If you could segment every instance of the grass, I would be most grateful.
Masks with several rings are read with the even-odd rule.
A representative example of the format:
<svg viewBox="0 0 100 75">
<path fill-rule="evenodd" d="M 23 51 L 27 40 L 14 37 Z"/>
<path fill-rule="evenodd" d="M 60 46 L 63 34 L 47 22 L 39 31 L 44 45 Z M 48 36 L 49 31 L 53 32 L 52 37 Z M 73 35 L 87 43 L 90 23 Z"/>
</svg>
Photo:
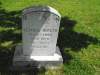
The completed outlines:
<svg viewBox="0 0 100 75">
<path fill-rule="evenodd" d="M 4 59 L 0 60 L 0 65 L 2 65 L 4 67 L 6 63 L 3 62 L 11 60 L 12 57 L 9 57 L 7 56 L 13 55 L 15 45 L 21 42 L 21 26 L 20 22 L 21 18 L 20 16 L 21 14 L 21 10 L 27 7 L 37 5 L 48 5 L 53 7 L 59 11 L 62 16 L 60 30 L 59 34 L 58 43 L 57 43 L 59 46 L 63 55 L 64 61 L 63 68 L 61 72 L 62 73 L 56 74 L 61 71 L 58 70 L 58 72 L 49 70 L 42 74 L 49 75 L 71 75 L 99 75 L 100 73 L 100 22 L 99 18 L 100 12 L 100 1 L 98 0 L 12 0 L 0 0 L 1 4 L 0 13 L 0 58 Z M 8 58 L 4 58 L 2 57 L 6 57 Z"/>
</svg>

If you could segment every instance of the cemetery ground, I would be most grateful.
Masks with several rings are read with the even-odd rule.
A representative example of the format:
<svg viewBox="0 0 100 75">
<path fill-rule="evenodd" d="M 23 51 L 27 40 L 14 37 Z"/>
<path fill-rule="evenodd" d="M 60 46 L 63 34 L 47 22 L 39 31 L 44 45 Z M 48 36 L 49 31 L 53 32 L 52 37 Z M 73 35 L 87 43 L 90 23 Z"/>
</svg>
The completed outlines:
<svg viewBox="0 0 100 75">
<path fill-rule="evenodd" d="M 99 75 L 100 73 L 100 1 L 98 0 L 0 0 L 0 74 L 2 75 L 6 73 L 8 74 L 6 75 L 12 75 L 9 73 L 9 67 L 12 63 L 12 60 L 15 49 L 15 46 L 20 43 L 21 43 L 21 15 L 22 9 L 23 9 L 30 6 L 39 5 L 48 5 L 56 9 L 61 13 L 62 17 L 60 27 L 58 40 L 57 44 L 59 47 L 61 51 L 63 57 L 64 63 L 59 70 L 45 70 L 43 67 L 40 71 L 36 69 L 32 71 L 28 71 L 27 74 L 34 72 L 34 74 L 33 75 L 75 75 Z M 16 75 L 18 73 L 15 71 L 10 71 L 12 73 Z M 22 75 L 26 75 L 24 71 Z"/>
</svg>

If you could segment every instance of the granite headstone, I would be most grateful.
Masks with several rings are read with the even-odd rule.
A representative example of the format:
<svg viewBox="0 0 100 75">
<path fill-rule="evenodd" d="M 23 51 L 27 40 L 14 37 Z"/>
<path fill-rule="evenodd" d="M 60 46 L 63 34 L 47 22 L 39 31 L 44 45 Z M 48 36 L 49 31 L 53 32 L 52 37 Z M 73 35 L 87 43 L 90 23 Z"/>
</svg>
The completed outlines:
<svg viewBox="0 0 100 75">
<path fill-rule="evenodd" d="M 60 52 L 58 47 L 56 47 L 58 35 L 60 22 L 61 17 L 59 13 L 53 8 L 49 6 L 33 6 L 35 7 L 30 7 L 23 10 L 22 15 L 22 45 L 17 46 L 15 52 L 13 61 L 13 65 L 16 66 L 26 66 L 28 65 L 41 67 L 42 66 L 51 66 L 53 65 L 54 67 L 57 63 L 59 64 L 57 65 L 62 64 L 63 60 Z"/>
</svg>

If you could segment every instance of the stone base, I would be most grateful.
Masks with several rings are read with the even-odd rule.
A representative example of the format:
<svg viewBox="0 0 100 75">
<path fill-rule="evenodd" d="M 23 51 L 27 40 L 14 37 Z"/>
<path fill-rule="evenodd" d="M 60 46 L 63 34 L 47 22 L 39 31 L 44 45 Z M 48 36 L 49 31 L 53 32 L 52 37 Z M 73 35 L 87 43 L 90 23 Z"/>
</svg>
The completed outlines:
<svg viewBox="0 0 100 75">
<path fill-rule="evenodd" d="M 54 67 L 55 68 L 62 64 L 63 62 L 63 61 L 60 51 L 58 47 L 57 46 L 56 51 L 53 56 L 27 56 L 23 55 L 23 50 L 21 45 L 20 45 L 16 47 L 13 61 L 13 66 L 20 67 L 37 67 L 38 68 L 42 67 L 49 68 L 47 67 L 52 68 Z"/>
</svg>

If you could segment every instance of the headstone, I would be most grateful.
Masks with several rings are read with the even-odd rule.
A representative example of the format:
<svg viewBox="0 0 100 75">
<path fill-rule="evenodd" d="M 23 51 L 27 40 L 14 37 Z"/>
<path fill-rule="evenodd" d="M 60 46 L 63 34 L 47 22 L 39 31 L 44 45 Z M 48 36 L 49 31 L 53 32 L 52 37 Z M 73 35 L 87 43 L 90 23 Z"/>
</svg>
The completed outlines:
<svg viewBox="0 0 100 75">
<path fill-rule="evenodd" d="M 53 8 L 48 6 L 33 6 L 35 7 L 31 7 L 23 10 L 22 17 L 22 46 L 17 46 L 15 52 L 13 61 L 13 65 L 16 66 L 26 66 L 28 65 L 41 67 L 42 66 L 46 66 L 44 67 L 51 66 L 56 66 L 58 62 L 58 65 L 62 64 L 63 60 L 58 47 L 56 47 L 57 40 L 59 29 L 60 21 L 61 17 L 59 13 Z"/>
</svg>

